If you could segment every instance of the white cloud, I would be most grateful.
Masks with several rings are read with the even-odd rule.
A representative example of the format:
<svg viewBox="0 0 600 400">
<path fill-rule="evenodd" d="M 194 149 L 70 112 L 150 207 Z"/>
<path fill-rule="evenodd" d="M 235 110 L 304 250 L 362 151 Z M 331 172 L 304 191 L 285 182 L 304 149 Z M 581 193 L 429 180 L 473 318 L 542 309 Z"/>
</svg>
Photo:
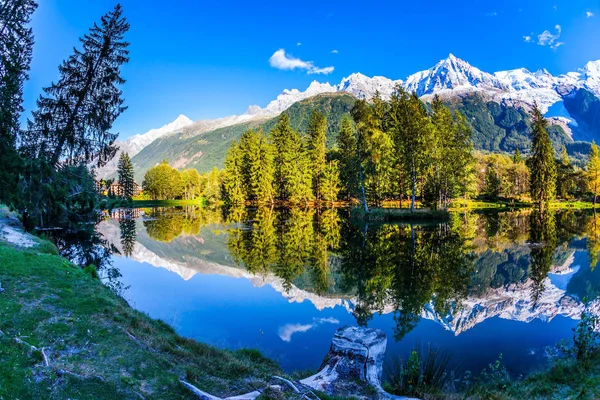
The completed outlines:
<svg viewBox="0 0 600 400">
<path fill-rule="evenodd" d="M 560 42 L 557 40 L 561 37 L 562 30 L 561 26 L 557 24 L 555 27 L 556 33 L 554 34 L 547 30 L 543 31 L 541 34 L 537 35 L 537 44 L 541 46 L 548 46 L 555 50 L 560 46 L 564 45 L 564 42 Z M 524 41 L 529 43 L 534 42 L 532 35 L 534 34 L 530 35 L 523 36 Z"/>
<path fill-rule="evenodd" d="M 499 14 L 495 11 L 491 12 L 490 12 L 486 14 L 487 16 L 494 17 L 498 15 Z"/>
<path fill-rule="evenodd" d="M 301 46 L 302 44 L 303 43 L 299 42 L 298 41 L 297 46 Z"/>
<path fill-rule="evenodd" d="M 586 14 L 587 18 L 590 18 L 594 16 L 594 13 L 589 11 L 587 11 Z"/>
<path fill-rule="evenodd" d="M 284 70 L 296 70 L 294 69 L 306 70 L 308 74 L 329 74 L 335 70 L 333 66 L 321 68 L 314 65 L 313 61 L 304 61 L 286 54 L 285 49 L 279 49 L 269 58 L 269 64 L 274 68 Z"/>
<path fill-rule="evenodd" d="M 331 53 L 336 54 L 337 54 L 340 52 L 336 49 L 335 49 L 331 51 Z"/>
<path fill-rule="evenodd" d="M 320 68 L 314 67 L 312 68 L 307 71 L 308 74 L 322 74 L 327 75 L 333 72 L 334 71 L 334 67 L 332 66 L 328 67 Z"/>
</svg>

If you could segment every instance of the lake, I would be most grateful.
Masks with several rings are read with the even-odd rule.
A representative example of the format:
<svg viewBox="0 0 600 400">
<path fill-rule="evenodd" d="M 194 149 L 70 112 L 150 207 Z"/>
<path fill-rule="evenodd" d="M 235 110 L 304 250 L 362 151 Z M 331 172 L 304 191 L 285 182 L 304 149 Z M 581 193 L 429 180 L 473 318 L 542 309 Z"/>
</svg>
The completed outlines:
<svg viewBox="0 0 600 400">
<path fill-rule="evenodd" d="M 287 371 L 317 370 L 328 350 L 333 333 L 343 325 L 360 325 L 382 329 L 388 337 L 386 365 L 399 357 L 406 358 L 414 347 L 431 344 L 451 354 L 456 370 L 478 372 L 499 358 L 513 375 L 527 374 L 547 364 L 553 347 L 561 340 L 570 340 L 587 299 L 592 309 L 599 309 L 600 272 L 593 270 L 600 253 L 600 218 L 589 212 L 565 211 L 543 214 L 529 210 L 488 213 L 453 213 L 448 223 L 366 223 L 350 221 L 348 210 L 274 209 L 212 210 L 190 206 L 182 207 L 113 210 L 97 225 L 113 264 L 123 297 L 135 308 L 172 325 L 181 335 L 225 349 L 256 348 Z"/>
</svg>

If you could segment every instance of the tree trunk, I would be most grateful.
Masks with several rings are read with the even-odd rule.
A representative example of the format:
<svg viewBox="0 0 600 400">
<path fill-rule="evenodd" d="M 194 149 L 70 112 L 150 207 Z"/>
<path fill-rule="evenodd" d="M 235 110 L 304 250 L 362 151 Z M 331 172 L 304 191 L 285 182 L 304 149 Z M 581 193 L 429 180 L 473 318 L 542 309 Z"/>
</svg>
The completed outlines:
<svg viewBox="0 0 600 400">
<path fill-rule="evenodd" d="M 416 189 L 416 172 L 415 168 L 413 160 L 412 167 L 411 177 L 412 182 L 411 197 L 411 212 L 414 212 L 415 207 Z"/>
</svg>

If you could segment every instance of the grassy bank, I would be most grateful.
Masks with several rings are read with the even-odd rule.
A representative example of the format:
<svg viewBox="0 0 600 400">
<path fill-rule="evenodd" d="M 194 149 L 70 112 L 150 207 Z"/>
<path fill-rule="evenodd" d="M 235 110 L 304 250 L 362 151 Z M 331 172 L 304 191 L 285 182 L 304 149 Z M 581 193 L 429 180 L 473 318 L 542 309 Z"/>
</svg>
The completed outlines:
<svg viewBox="0 0 600 400">
<path fill-rule="evenodd" d="M 121 399 L 125 398 L 172 399 L 196 398 L 178 381 L 182 377 L 203 390 L 219 395 L 239 394 L 264 386 L 267 378 L 281 372 L 275 363 L 264 358 L 255 350 L 225 351 L 178 336 L 170 326 L 134 310 L 99 281 L 59 256 L 42 251 L 55 252 L 49 244 L 29 250 L 15 248 L 0 242 L 0 278 L 4 292 L 0 293 L 0 398 L 22 399 L 37 398 L 42 399 L 88 398 Z"/>
</svg>

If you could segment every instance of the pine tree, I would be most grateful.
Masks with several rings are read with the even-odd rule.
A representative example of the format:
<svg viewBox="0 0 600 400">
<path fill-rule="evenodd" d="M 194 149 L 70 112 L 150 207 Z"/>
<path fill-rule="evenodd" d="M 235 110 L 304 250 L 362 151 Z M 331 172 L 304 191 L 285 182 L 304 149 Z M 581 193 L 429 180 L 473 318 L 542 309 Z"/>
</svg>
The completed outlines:
<svg viewBox="0 0 600 400">
<path fill-rule="evenodd" d="M 31 0 L 0 0 L 0 141 L 0 202 L 7 204 L 15 204 L 23 200 L 17 194 L 17 188 L 19 176 L 23 171 L 23 161 L 16 150 L 15 146 L 19 131 L 19 117 L 23 110 L 22 103 L 23 84 L 28 78 L 28 73 L 32 56 L 33 38 L 32 29 L 28 26 L 37 4 Z"/>
<path fill-rule="evenodd" d="M 337 161 L 330 161 L 325 165 L 325 169 L 323 170 L 321 182 L 321 190 L 322 200 L 328 203 L 332 203 L 336 201 L 341 188 L 340 175 L 339 166 Z"/>
<path fill-rule="evenodd" d="M 400 86 L 392 98 L 391 111 L 391 130 L 398 154 L 397 155 L 398 159 L 402 161 L 403 168 L 410 181 L 411 191 L 411 211 L 414 211 L 415 205 L 418 182 L 424 172 L 425 167 L 431 151 L 431 147 L 434 143 L 433 134 L 433 126 L 428 116 L 425 108 L 423 104 L 416 94 L 408 95 Z"/>
<path fill-rule="evenodd" d="M 323 196 L 322 181 L 326 166 L 326 141 L 327 121 L 325 115 L 321 112 L 317 110 L 314 110 L 310 117 L 307 130 L 308 138 L 308 153 L 310 158 L 312 173 L 313 171 L 313 192 L 317 201 L 321 200 Z"/>
<path fill-rule="evenodd" d="M 513 155 L 513 162 L 516 164 L 518 164 L 522 162 L 523 160 L 520 150 L 517 148 L 516 148 Z"/>
<path fill-rule="evenodd" d="M 598 147 L 595 142 L 592 142 L 586 173 L 587 183 L 588 190 L 593 193 L 593 203 L 595 208 L 597 195 L 600 190 L 600 152 Z"/>
<path fill-rule="evenodd" d="M 130 159 L 128 153 L 122 152 L 119 159 L 118 164 L 118 182 L 122 190 L 122 197 L 126 199 L 132 199 L 134 192 L 134 169 Z"/>
<path fill-rule="evenodd" d="M 554 150 L 546 128 L 547 123 L 536 102 L 532 112 L 532 154 L 529 160 L 531 173 L 530 182 L 530 190 L 533 201 L 543 209 L 545 205 L 555 198 L 556 186 L 556 166 L 554 156 Z"/>
<path fill-rule="evenodd" d="M 113 122 L 125 109 L 120 86 L 125 82 L 121 75 L 121 66 L 129 61 L 128 43 L 123 38 L 130 26 L 122 14 L 122 7 L 118 4 L 113 10 L 101 18 L 100 25 L 95 24 L 81 40 L 82 50 L 77 49 L 59 68 L 60 77 L 58 81 L 45 89 L 37 104 L 38 109 L 34 112 L 24 139 L 24 149 L 29 156 L 39 158 L 48 156 L 49 165 L 55 166 L 61 161 L 74 164 L 94 162 L 100 167 L 114 157 L 117 149 L 114 144 L 117 134 L 110 132 Z"/>
<path fill-rule="evenodd" d="M 275 155 L 274 162 L 275 168 L 274 172 L 277 197 L 281 200 L 297 203 L 306 202 L 312 200 L 312 192 L 311 188 L 312 176 L 309 159 L 305 151 L 302 139 L 298 133 L 291 128 L 290 121 L 286 113 L 282 113 L 279 118 L 277 123 L 271 132 L 270 138 L 275 150 Z"/>
<path fill-rule="evenodd" d="M 242 189 L 246 200 L 254 200 L 260 203 L 273 203 L 275 194 L 273 185 L 274 181 L 274 150 L 272 144 L 268 142 L 262 130 L 257 131 L 249 130 L 244 133 L 240 141 L 240 148 L 241 156 L 243 161 L 241 166 L 242 180 Z"/>
<path fill-rule="evenodd" d="M 223 181 L 223 187 L 225 195 L 225 200 L 228 205 L 239 205 L 244 204 L 245 199 L 243 176 L 242 170 L 243 166 L 243 156 L 240 150 L 238 142 L 234 140 L 230 147 L 226 157 Z"/>
<path fill-rule="evenodd" d="M 570 196 L 570 193 L 574 190 L 573 186 L 573 175 L 574 169 L 570 161 L 568 153 L 564 144 L 561 148 L 560 158 L 557 163 L 557 195 L 564 199 Z"/>
<path fill-rule="evenodd" d="M 15 142 L 19 129 L 19 117 L 23 110 L 22 104 L 23 84 L 28 78 L 28 74 L 32 57 L 33 39 L 32 29 L 28 26 L 31 21 L 31 16 L 38 6 L 33 0 L 0 0 L 0 52 L 1 56 L 0 61 L 0 140 L 12 146 Z"/>
<path fill-rule="evenodd" d="M 341 185 L 341 194 L 347 201 L 354 196 L 358 195 L 358 174 L 357 139 L 350 118 L 346 115 L 341 123 L 341 127 L 337 139 L 337 144 L 340 160 L 339 165 Z"/>
</svg>

